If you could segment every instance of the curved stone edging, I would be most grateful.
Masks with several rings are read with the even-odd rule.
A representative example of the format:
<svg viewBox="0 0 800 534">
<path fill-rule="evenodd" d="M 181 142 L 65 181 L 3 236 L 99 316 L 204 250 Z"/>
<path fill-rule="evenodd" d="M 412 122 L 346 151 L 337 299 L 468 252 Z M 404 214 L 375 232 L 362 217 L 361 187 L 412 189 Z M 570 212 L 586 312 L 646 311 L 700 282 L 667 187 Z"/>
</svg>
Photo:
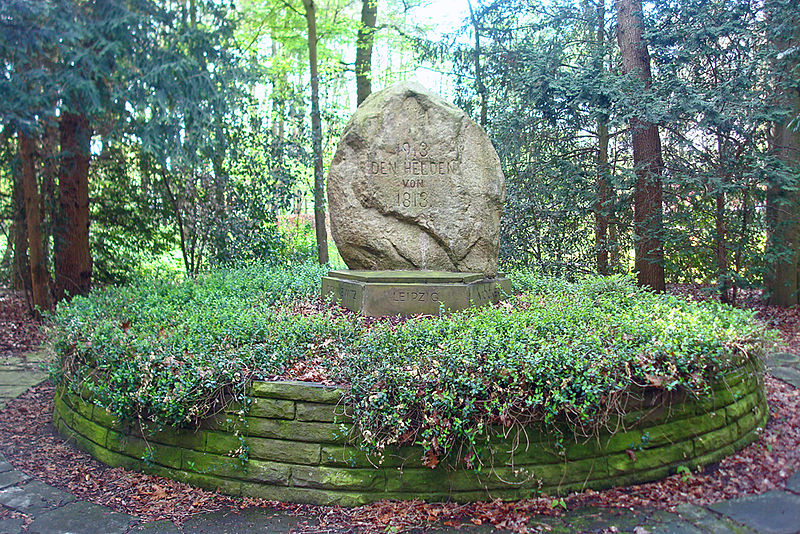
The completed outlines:
<svg viewBox="0 0 800 534">
<path fill-rule="evenodd" d="M 340 389 L 299 382 L 256 382 L 250 390 L 253 401 L 243 426 L 231 411 L 206 422 L 200 430 L 159 432 L 146 435 L 123 427 L 101 407 L 59 388 L 52 421 L 60 433 L 103 463 L 151 473 L 230 494 L 294 502 L 354 506 L 382 499 L 410 499 L 470 501 L 500 498 L 510 500 L 549 494 L 627 485 L 659 479 L 675 472 L 680 465 L 692 468 L 717 461 L 754 441 L 769 418 L 761 375 L 746 367 L 727 375 L 709 398 L 700 401 L 671 394 L 647 394 L 613 423 L 621 430 L 603 433 L 584 442 L 567 442 L 561 454 L 556 454 L 553 441 L 529 428 L 504 438 L 492 439 L 492 457 L 481 473 L 440 464 L 435 470 L 423 466 L 418 447 L 403 447 L 388 451 L 382 464 L 347 443 Z M 249 460 L 243 462 L 234 456 L 246 449 Z M 243 437 L 234 436 L 234 427 Z"/>
</svg>

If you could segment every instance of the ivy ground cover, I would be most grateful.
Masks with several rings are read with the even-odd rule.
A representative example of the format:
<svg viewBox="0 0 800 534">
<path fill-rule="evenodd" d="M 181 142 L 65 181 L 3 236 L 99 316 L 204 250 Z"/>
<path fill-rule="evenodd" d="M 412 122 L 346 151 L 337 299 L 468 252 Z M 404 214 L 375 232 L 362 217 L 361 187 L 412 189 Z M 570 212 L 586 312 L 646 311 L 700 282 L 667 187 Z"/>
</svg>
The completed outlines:
<svg viewBox="0 0 800 534">
<path fill-rule="evenodd" d="M 291 270 L 256 266 L 216 270 L 193 280 L 144 279 L 123 287 L 105 288 L 61 306 L 51 318 L 51 328 L 61 360 L 53 374 L 75 391 L 84 390 L 122 421 L 146 421 L 155 427 L 190 427 L 234 401 L 247 408 L 247 389 L 253 380 L 282 378 L 299 365 L 316 367 L 324 379 L 344 386 L 353 421 L 353 434 L 363 446 L 378 452 L 390 444 L 421 444 L 431 466 L 454 451 L 470 467 L 495 429 L 534 422 L 547 425 L 559 433 L 587 435 L 604 425 L 626 394 L 644 389 L 682 390 L 701 397 L 721 374 L 748 361 L 756 366 L 773 339 L 748 312 L 713 303 L 697 303 L 638 289 L 629 277 L 591 277 L 575 281 L 539 277 L 525 272 L 510 273 L 516 293 L 501 304 L 446 315 L 378 320 L 361 318 L 334 305 L 314 300 L 325 268 L 308 264 Z"/>
</svg>

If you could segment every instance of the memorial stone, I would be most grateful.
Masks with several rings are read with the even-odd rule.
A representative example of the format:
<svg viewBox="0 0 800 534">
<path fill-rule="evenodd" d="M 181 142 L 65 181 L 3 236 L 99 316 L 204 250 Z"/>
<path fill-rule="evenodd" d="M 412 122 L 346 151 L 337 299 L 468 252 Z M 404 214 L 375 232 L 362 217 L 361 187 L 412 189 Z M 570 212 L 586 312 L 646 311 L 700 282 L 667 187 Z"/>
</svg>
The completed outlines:
<svg viewBox="0 0 800 534">
<path fill-rule="evenodd" d="M 327 187 L 332 235 L 349 271 L 334 271 L 323 281 L 323 294 L 332 294 L 341 304 L 369 315 L 436 313 L 443 308 L 456 309 L 496 300 L 510 288 L 506 279 L 497 279 L 500 219 L 505 195 L 504 177 L 497 154 L 484 130 L 459 109 L 415 83 L 400 83 L 373 94 L 355 111 L 342 136 L 330 170 Z M 412 271 L 400 276 L 397 271 Z"/>
</svg>

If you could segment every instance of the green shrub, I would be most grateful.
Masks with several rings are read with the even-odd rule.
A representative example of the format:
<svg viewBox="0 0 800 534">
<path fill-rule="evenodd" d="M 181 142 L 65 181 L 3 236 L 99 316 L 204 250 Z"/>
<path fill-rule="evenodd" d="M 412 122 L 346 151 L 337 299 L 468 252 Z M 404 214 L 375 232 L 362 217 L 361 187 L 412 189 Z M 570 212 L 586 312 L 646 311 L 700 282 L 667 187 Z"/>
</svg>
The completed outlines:
<svg viewBox="0 0 800 534">
<path fill-rule="evenodd" d="M 298 358 L 323 355 L 320 345 L 329 338 L 352 342 L 351 324 L 329 313 L 297 315 L 286 305 L 297 299 L 308 299 L 317 291 L 325 268 L 309 263 L 295 269 L 258 266 L 216 270 L 194 280 L 172 281 L 157 279 L 142 280 L 127 286 L 97 290 L 87 297 L 76 297 L 68 304 L 61 304 L 51 318 L 56 347 L 63 359 L 61 368 L 72 387 L 82 386 L 93 392 L 98 402 L 124 420 L 145 419 L 159 424 L 186 426 L 215 411 L 228 398 L 240 400 L 249 381 L 281 373 L 287 365 Z"/>
<path fill-rule="evenodd" d="M 604 425 L 616 397 L 635 387 L 682 389 L 702 396 L 719 373 L 749 360 L 758 360 L 770 339 L 748 312 L 713 303 L 701 304 L 641 290 L 627 277 L 595 277 L 572 283 L 517 272 L 511 277 L 521 293 L 500 304 L 437 317 L 368 321 L 313 299 L 325 269 L 310 263 L 296 269 L 257 266 L 213 271 L 193 281 L 142 280 L 126 287 L 103 289 L 59 307 L 52 320 L 65 381 L 74 388 L 84 387 L 122 420 L 148 420 L 160 425 L 189 426 L 220 408 L 229 398 L 242 401 L 249 381 L 279 375 L 298 360 L 314 360 L 334 379 L 350 386 L 347 400 L 355 412 L 355 429 L 368 448 L 379 451 L 391 444 L 419 443 L 433 460 L 456 450 L 471 464 L 480 459 L 481 445 L 489 436 L 488 427 L 539 422 L 561 431 L 569 420 L 571 431 L 585 435 Z"/>
<path fill-rule="evenodd" d="M 373 328 L 360 337 L 354 350 L 347 352 L 341 369 L 344 381 L 351 384 L 350 402 L 354 407 L 357 426 L 376 450 L 407 440 L 418 442 L 436 458 L 460 447 L 466 459 L 473 462 L 490 425 L 508 426 L 538 421 L 557 429 L 557 422 L 571 421 L 571 432 L 586 436 L 606 423 L 615 397 L 635 386 L 687 390 L 699 396 L 709 392 L 709 382 L 725 370 L 762 355 L 767 338 L 750 313 L 717 304 L 700 304 L 669 296 L 654 294 L 637 288 L 627 277 L 590 277 L 576 284 L 527 276 L 521 283 L 532 289 L 495 307 L 475 308 L 441 318 L 417 317 L 392 328 Z"/>
</svg>

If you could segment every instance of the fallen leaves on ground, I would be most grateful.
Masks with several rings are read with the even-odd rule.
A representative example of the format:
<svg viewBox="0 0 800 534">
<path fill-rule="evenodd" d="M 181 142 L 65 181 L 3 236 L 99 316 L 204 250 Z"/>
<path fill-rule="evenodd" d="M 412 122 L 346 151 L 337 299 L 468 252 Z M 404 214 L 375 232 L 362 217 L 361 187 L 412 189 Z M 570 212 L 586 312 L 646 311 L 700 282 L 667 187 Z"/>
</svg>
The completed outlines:
<svg viewBox="0 0 800 534">
<path fill-rule="evenodd" d="M 105 466 L 67 443 L 56 434 L 51 424 L 53 386 L 44 384 L 30 390 L 0 413 L 0 450 L 15 467 L 48 484 L 70 492 L 78 497 L 147 520 L 170 520 L 180 525 L 194 514 L 226 509 L 235 511 L 253 507 L 301 513 L 318 519 L 304 524 L 302 531 L 319 533 L 345 529 L 355 533 L 405 532 L 437 525 L 453 526 L 468 523 L 521 533 L 539 530 L 535 520 L 587 505 L 620 508 L 650 507 L 671 509 L 682 503 L 705 504 L 746 494 L 762 493 L 779 487 L 800 465 L 800 391 L 778 380 L 767 377 L 766 382 L 771 418 L 761 439 L 739 452 L 696 473 L 674 475 L 658 482 L 597 492 L 591 490 L 556 501 L 549 497 L 512 502 L 495 501 L 464 504 L 384 501 L 356 508 L 319 507 L 246 498 L 234 498 L 159 477 Z M 0 296 L 0 338 L 5 338 L 0 351 L 15 355 L 35 347 L 43 338 L 36 324 L 26 315 L 24 298 L 4 291 Z M 762 305 L 745 295 L 745 305 L 757 310 L 758 316 L 783 332 L 787 347 L 800 350 L 800 314 L 796 308 L 787 310 Z M 313 375 L 313 369 L 297 367 L 293 378 Z M 0 519 L 25 516 L 0 507 Z M 692 289 L 671 287 L 671 291 L 693 298 Z M 702 293 L 695 298 L 710 298 Z M 8 322 L 20 325 L 12 328 Z"/>
<path fill-rule="evenodd" d="M 240 510 L 254 506 L 272 510 L 279 509 L 318 517 L 318 524 L 305 526 L 306 532 L 327 532 L 334 529 L 350 528 L 355 532 L 400 532 L 437 525 L 454 525 L 466 522 L 493 525 L 499 529 L 522 533 L 528 532 L 530 521 L 539 517 L 564 513 L 549 497 L 512 502 L 495 501 L 464 504 L 384 501 L 351 509 L 338 507 L 319 507 L 253 499 L 240 499 L 201 489 L 160 477 L 105 466 L 65 442 L 50 425 L 54 386 L 43 384 L 29 391 L 0 412 L 0 450 L 13 465 L 29 475 L 84 499 L 148 520 L 168 519 L 180 525 L 194 514 L 225 509 Z M 626 508 L 641 506 L 670 509 L 682 503 L 705 504 L 746 494 L 760 493 L 781 487 L 784 482 L 800 465 L 800 390 L 768 377 L 766 381 L 771 418 L 761 439 L 743 450 L 690 476 L 678 474 L 657 482 L 597 492 L 589 490 L 583 493 L 566 496 L 563 501 L 569 511 L 583 505 Z"/>
<path fill-rule="evenodd" d="M 0 288 L 0 359 L 11 356 L 19 356 L 38 347 L 45 339 L 39 323 L 35 321 L 28 310 L 28 306 L 23 293 Z"/>
</svg>

